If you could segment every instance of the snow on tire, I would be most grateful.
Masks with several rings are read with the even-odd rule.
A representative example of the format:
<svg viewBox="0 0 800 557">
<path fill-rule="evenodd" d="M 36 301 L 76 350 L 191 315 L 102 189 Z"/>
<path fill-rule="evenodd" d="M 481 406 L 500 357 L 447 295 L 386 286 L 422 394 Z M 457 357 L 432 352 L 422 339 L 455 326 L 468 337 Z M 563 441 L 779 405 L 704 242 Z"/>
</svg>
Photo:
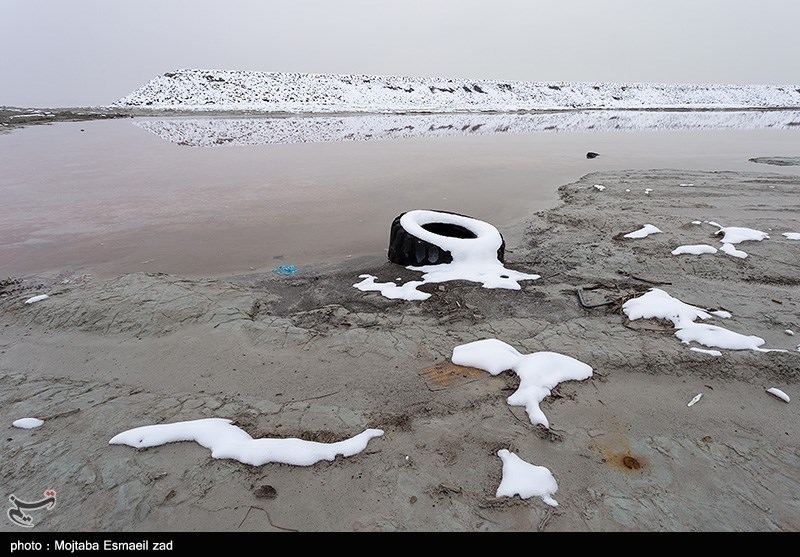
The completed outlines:
<svg viewBox="0 0 800 557">
<path fill-rule="evenodd" d="M 499 231 L 490 224 L 465 215 L 444 211 L 422 210 L 413 210 L 401 214 L 395 218 L 391 226 L 388 254 L 389 261 L 406 266 L 421 266 L 447 264 L 455 260 L 460 261 L 495 259 L 502 263 L 504 259 L 505 242 Z"/>
</svg>

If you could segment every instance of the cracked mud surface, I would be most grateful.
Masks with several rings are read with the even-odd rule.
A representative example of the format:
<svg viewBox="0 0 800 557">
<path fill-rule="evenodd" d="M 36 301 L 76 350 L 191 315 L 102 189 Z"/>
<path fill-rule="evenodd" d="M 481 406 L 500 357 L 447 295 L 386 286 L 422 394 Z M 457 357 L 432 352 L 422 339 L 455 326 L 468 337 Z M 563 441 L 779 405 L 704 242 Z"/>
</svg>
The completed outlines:
<svg viewBox="0 0 800 557">
<path fill-rule="evenodd" d="M 36 516 L 38 530 L 119 531 L 156 530 L 365 531 L 793 531 L 800 529 L 800 416 L 794 411 L 800 380 L 799 338 L 784 331 L 800 332 L 800 242 L 787 240 L 781 233 L 800 231 L 800 176 L 656 170 L 591 174 L 560 189 L 563 206 L 531 216 L 519 245 L 508 246 L 507 267 L 543 276 L 517 291 L 484 289 L 467 281 L 423 286 L 433 297 L 421 303 L 391 300 L 352 288 L 361 273 L 413 281 L 419 274 L 376 257 L 290 276 L 252 275 L 213 279 L 137 273 L 103 281 L 68 272 L 0 280 L 0 397 L 6 442 L 2 456 L 4 486 L 21 497 L 53 487 L 59 495 L 55 510 Z M 257 467 L 211 458 L 208 450 L 194 443 L 178 443 L 142 450 L 107 443 L 117 433 L 141 425 L 210 417 L 228 417 L 255 437 L 294 437 L 329 442 L 351 437 L 370 427 L 386 431 L 360 454 L 306 467 L 272 464 Z M 591 364 L 595 375 L 586 381 L 561 383 L 541 405 L 551 429 L 531 426 L 524 409 L 505 403 L 519 383 L 511 371 L 495 376 L 448 364 L 454 346 L 491 336 L 527 353 L 549 349 Z M 620 304 L 655 285 L 693 306 L 731 311 L 732 317 L 711 323 L 763 338 L 778 353 L 724 350 L 720 358 L 692 351 L 658 320 L 627 321 Z M 501 475 L 500 449 L 509 449 L 528 462 L 549 468 L 559 484 L 555 508 L 537 499 L 494 497 Z M 750 257 L 669 255 L 678 244 L 720 244 L 715 227 L 692 220 L 767 230 L 770 240 L 738 244 Z M 46 419 L 43 427 L 31 430 L 12 429 L 12 420 L 29 415 Z M 621 237 L 649 222 L 664 232 L 633 241 Z M 776 386 L 794 398 L 789 405 L 764 393 Z M 589 303 L 608 303 L 588 310 L 578 303 L 578 286 Z M 42 292 L 51 298 L 27 306 L 23 300 Z M 691 408 L 686 405 L 700 391 L 704 397 Z"/>
</svg>

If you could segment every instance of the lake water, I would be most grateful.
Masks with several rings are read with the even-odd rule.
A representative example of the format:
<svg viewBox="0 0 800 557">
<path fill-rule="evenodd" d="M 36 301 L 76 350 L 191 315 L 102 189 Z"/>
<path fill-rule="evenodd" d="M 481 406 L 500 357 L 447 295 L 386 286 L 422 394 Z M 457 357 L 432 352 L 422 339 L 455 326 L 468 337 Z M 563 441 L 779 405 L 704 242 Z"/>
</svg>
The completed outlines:
<svg viewBox="0 0 800 557">
<path fill-rule="evenodd" d="M 515 227 L 536 212 L 558 204 L 556 188 L 593 171 L 662 168 L 800 173 L 800 168 L 749 163 L 751 156 L 800 156 L 800 115 L 790 113 L 742 124 L 709 123 L 707 114 L 701 126 L 639 129 L 627 122 L 623 126 L 539 124 L 479 126 L 480 133 L 469 133 L 475 125 L 425 123 L 418 117 L 408 117 L 417 131 L 428 125 L 429 133 L 406 133 L 397 139 L 386 133 L 404 129 L 402 116 L 394 116 L 391 125 L 370 123 L 319 124 L 303 119 L 300 132 L 296 122 L 255 119 L 219 120 L 219 129 L 208 119 L 128 119 L 33 126 L 0 135 L 0 273 L 3 277 L 61 270 L 105 277 L 136 271 L 164 272 L 189 276 L 210 276 L 269 270 L 279 265 L 310 266 L 364 256 L 385 257 L 391 221 L 400 213 L 411 209 L 438 209 L 463 213 L 496 225 L 513 250 Z M 281 127 L 283 136 L 269 130 L 272 123 Z M 588 150 L 602 154 L 593 160 L 585 157 Z"/>
</svg>

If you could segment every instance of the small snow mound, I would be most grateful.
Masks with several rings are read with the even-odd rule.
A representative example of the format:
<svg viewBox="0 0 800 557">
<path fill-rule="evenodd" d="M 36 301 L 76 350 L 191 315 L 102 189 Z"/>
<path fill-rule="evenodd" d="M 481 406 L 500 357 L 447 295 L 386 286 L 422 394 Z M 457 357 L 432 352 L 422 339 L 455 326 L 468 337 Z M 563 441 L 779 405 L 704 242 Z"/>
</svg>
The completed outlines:
<svg viewBox="0 0 800 557">
<path fill-rule="evenodd" d="M 736 249 L 732 243 L 723 243 L 719 250 L 730 256 L 741 258 L 747 258 L 748 254 L 741 250 Z"/>
<path fill-rule="evenodd" d="M 43 420 L 36 418 L 20 418 L 22 419 L 15 420 L 12 424 L 13 427 L 25 429 L 31 429 L 40 427 L 44 422 Z"/>
<path fill-rule="evenodd" d="M 558 491 L 558 485 L 552 473 L 545 467 L 533 465 L 525 461 L 515 454 L 505 449 L 501 449 L 496 454 L 501 458 L 503 465 L 501 482 L 496 492 L 496 497 L 512 497 L 518 494 L 523 500 L 536 496 L 540 497 L 545 504 L 555 507 L 559 504 L 552 496 Z"/>
</svg>

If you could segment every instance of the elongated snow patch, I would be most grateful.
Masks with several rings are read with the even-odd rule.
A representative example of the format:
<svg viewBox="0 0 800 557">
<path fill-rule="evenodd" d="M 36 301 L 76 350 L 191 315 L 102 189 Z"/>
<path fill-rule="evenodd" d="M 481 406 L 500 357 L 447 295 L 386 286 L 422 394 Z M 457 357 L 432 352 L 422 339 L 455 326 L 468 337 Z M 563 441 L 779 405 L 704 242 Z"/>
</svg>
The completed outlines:
<svg viewBox="0 0 800 557">
<path fill-rule="evenodd" d="M 800 240 L 800 233 L 790 232 L 785 233 L 781 234 L 788 239 L 793 240 Z"/>
<path fill-rule="evenodd" d="M 774 388 L 769 388 L 766 392 L 788 403 L 790 402 L 790 397 L 786 393 L 779 389 L 772 387 Z"/>
<path fill-rule="evenodd" d="M 24 304 L 31 304 L 48 299 L 49 295 L 44 294 L 42 295 L 38 295 L 25 300 Z"/>
<path fill-rule="evenodd" d="M 267 463 L 281 463 L 300 466 L 310 466 L 322 460 L 332 461 L 340 454 L 347 457 L 357 454 L 365 449 L 370 439 L 381 436 L 385 433 L 379 429 L 368 429 L 352 438 L 334 443 L 323 443 L 291 438 L 282 439 L 276 438 L 253 439 L 249 434 L 232 424 L 232 420 L 217 418 L 203 419 L 138 427 L 118 434 L 110 440 L 108 444 L 122 444 L 137 448 L 147 448 L 180 441 L 193 441 L 210 450 L 214 459 L 232 459 L 258 467 Z"/>
<path fill-rule="evenodd" d="M 30 429 L 37 428 L 44 424 L 43 420 L 36 418 L 22 418 L 12 422 L 12 426 L 18 428 L 26 429 Z"/>
<path fill-rule="evenodd" d="M 497 453 L 503 464 L 501 481 L 496 492 L 496 497 L 506 496 L 511 497 L 518 494 L 523 500 L 535 496 L 540 497 L 545 503 L 551 506 L 558 506 L 557 502 L 552 496 L 558 491 L 558 485 L 553 475 L 548 468 L 531 464 L 525 461 L 515 454 L 505 449 L 501 449 Z"/>
<path fill-rule="evenodd" d="M 690 350 L 693 351 L 706 354 L 717 357 L 722 355 L 721 351 L 716 350 L 712 350 L 699 348 L 695 347 L 691 347 Z"/>
<path fill-rule="evenodd" d="M 748 254 L 745 252 L 734 247 L 733 243 L 723 243 L 719 250 L 728 255 L 739 258 L 747 258 Z"/>
<path fill-rule="evenodd" d="M 519 281 L 539 279 L 541 275 L 524 273 L 508 269 L 497 259 L 497 252 L 502 244 L 502 237 L 498 230 L 491 224 L 467 216 L 424 210 L 415 210 L 404 213 L 399 222 L 404 230 L 415 237 L 448 251 L 452 257 L 452 262 L 445 264 L 421 266 L 406 266 L 407 269 L 424 273 L 421 281 L 411 281 L 401 286 L 393 282 L 378 283 L 374 275 L 364 274 L 359 276 L 362 280 L 352 286 L 363 291 L 378 291 L 384 296 L 391 299 L 422 300 L 429 298 L 430 294 L 417 290 L 417 287 L 427 283 L 440 283 L 457 280 L 463 280 L 482 283 L 483 288 L 521 290 Z M 444 236 L 427 230 L 422 226 L 433 223 L 451 224 L 465 228 L 475 235 L 475 238 L 461 238 Z"/>
<path fill-rule="evenodd" d="M 550 390 L 563 381 L 588 379 L 592 374 L 592 367 L 574 358 L 554 352 L 540 352 L 524 355 L 506 343 L 496 339 L 485 339 L 454 347 L 451 360 L 454 364 L 482 369 L 495 376 L 506 370 L 514 370 L 520 378 L 519 388 L 506 400 L 511 406 L 524 406 L 533 425 L 541 424 L 549 428 L 549 421 L 539 407 L 539 403 L 550 394 Z"/>
<path fill-rule="evenodd" d="M 634 231 L 624 235 L 625 238 L 630 238 L 634 239 L 643 238 L 651 234 L 657 233 L 661 233 L 663 232 L 652 224 L 645 224 L 641 229 Z"/>
<path fill-rule="evenodd" d="M 678 255 L 689 254 L 694 255 L 711 254 L 715 254 L 718 250 L 712 246 L 704 244 L 699 244 L 697 245 L 686 245 L 680 246 L 671 251 L 672 255 Z"/>
</svg>

